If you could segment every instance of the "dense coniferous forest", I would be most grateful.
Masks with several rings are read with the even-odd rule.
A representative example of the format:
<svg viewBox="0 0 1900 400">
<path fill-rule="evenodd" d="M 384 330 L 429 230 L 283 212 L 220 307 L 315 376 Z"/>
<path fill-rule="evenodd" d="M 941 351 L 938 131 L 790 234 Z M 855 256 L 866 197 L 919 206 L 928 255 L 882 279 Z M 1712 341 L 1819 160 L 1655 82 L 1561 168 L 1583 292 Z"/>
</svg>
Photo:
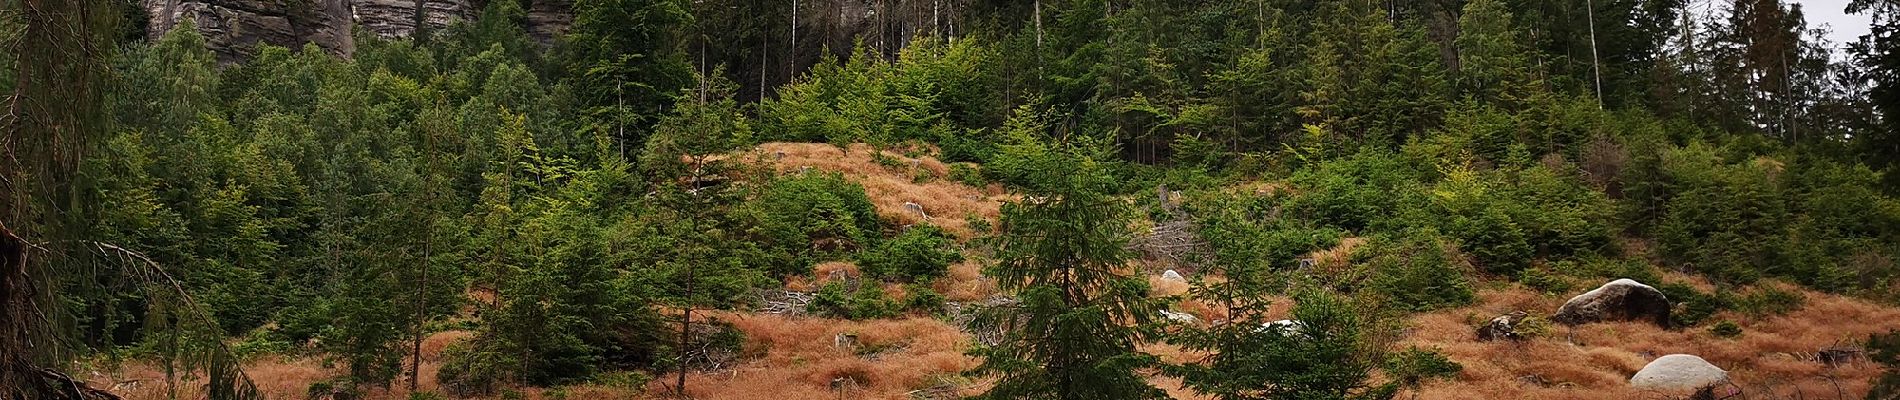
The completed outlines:
<svg viewBox="0 0 1900 400">
<path fill-rule="evenodd" d="M 412 30 L 396 36 L 357 27 L 346 52 L 312 43 L 225 43 L 248 26 L 186 19 L 167 31 L 150 31 L 152 2 L 8 0 L 0 11 L 0 130 L 0 391 L 5 399 L 874 398 L 1093 399 L 1692 398 L 1900 398 L 1900 42 L 1900 1 L 1854 0 L 1847 11 L 1872 17 L 1871 35 L 1833 44 L 1796 2 L 1777 0 L 678 0 L 467 0 L 465 16 L 430 25 L 418 0 Z M 1721 379 L 1656 383 L 1646 375 L 1678 353 L 1700 357 Z M 573 18 L 557 35 L 541 33 L 550 6 Z M 1574 305 L 1626 291 L 1594 309 Z"/>
</svg>

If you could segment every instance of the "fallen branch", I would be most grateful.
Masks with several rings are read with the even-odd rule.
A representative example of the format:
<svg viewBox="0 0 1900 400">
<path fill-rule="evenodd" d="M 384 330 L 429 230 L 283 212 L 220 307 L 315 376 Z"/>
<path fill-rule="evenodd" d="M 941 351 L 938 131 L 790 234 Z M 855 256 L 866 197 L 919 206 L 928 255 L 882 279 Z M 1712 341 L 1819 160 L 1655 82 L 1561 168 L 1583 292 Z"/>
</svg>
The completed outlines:
<svg viewBox="0 0 1900 400">
<path fill-rule="evenodd" d="M 71 377 L 58 371 L 48 368 L 38 368 L 36 372 L 43 379 L 47 381 L 47 385 L 57 387 L 61 395 L 71 397 L 63 397 L 69 400 L 122 400 L 122 398 L 110 392 L 92 387 L 83 381 Z"/>
</svg>

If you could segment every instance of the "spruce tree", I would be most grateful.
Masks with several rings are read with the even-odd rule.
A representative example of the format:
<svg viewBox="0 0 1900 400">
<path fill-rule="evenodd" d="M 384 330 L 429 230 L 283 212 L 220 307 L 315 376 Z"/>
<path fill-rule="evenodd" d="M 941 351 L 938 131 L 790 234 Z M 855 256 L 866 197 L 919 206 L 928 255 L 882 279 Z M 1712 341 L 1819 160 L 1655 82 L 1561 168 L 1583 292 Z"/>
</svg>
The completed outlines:
<svg viewBox="0 0 1900 400">
<path fill-rule="evenodd" d="M 1147 297 L 1147 283 L 1127 272 L 1130 205 L 1109 193 L 1115 182 L 1103 159 L 1113 152 L 1098 139 L 1074 136 L 1069 143 L 1040 137 L 1041 123 L 1013 123 L 1012 144 L 1003 145 L 999 158 L 1008 159 L 1016 170 L 1028 172 L 1018 184 L 1029 199 L 1004 206 L 996 263 L 988 270 L 1002 289 L 1017 296 L 1017 306 L 990 310 L 981 318 L 985 325 L 1005 331 L 999 344 L 976 351 L 985 359 L 975 372 L 1000 378 L 982 399 L 1140 399 L 1165 397 L 1161 391 L 1145 382 L 1139 370 L 1156 365 L 1156 357 L 1136 351 L 1142 336 L 1136 327 L 1149 321 L 1159 310 Z"/>
<path fill-rule="evenodd" d="M 736 85 L 721 77 L 723 70 L 714 70 L 711 75 L 697 74 L 698 88 L 684 92 L 674 113 L 662 118 L 644 152 L 641 162 L 642 169 L 655 179 L 660 202 L 680 224 L 671 224 L 674 236 L 680 239 L 676 254 L 666 263 L 676 271 L 672 277 L 683 290 L 674 363 L 678 372 L 673 387 L 675 394 L 683 396 L 692 338 L 692 314 L 696 305 L 717 303 L 704 293 L 694 290 L 703 285 L 701 275 L 727 275 L 713 267 L 727 260 L 717 259 L 713 246 L 725 233 L 710 221 L 724 197 L 720 181 L 731 166 L 723 156 L 749 142 L 751 130 L 740 113 L 732 94 Z"/>
<path fill-rule="evenodd" d="M 1458 87 L 1460 94 L 1478 102 L 1516 110 L 1543 92 L 1541 81 L 1527 56 L 1528 52 L 1520 31 L 1512 22 L 1513 16 L 1501 0 L 1474 0 L 1466 3 L 1458 22 L 1458 36 L 1455 42 L 1458 52 Z"/>
</svg>

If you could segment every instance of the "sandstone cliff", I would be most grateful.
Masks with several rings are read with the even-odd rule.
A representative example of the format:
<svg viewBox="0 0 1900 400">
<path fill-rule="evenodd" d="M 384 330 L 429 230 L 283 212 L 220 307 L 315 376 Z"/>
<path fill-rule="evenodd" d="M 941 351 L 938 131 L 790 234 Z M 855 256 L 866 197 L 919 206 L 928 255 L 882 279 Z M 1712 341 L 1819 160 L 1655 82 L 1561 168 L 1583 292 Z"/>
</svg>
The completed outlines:
<svg viewBox="0 0 1900 400">
<path fill-rule="evenodd" d="M 350 0 L 143 0 L 143 6 L 151 17 L 147 26 L 148 36 L 156 38 L 180 24 L 190 20 L 204 35 L 208 46 L 222 62 L 233 62 L 247 58 L 253 53 L 257 44 L 265 43 L 295 48 L 309 42 L 333 54 L 348 56 L 355 50 L 351 32 L 352 20 Z"/>
<path fill-rule="evenodd" d="M 369 33 L 384 37 L 407 37 L 415 33 L 420 9 L 420 22 L 433 29 L 443 28 L 458 20 L 475 18 L 486 0 L 141 0 L 150 18 L 146 28 L 149 37 L 156 38 L 186 21 L 192 21 L 205 37 L 208 47 L 226 64 L 248 59 L 260 43 L 295 48 L 311 43 L 332 54 L 348 57 L 354 52 L 353 27 L 360 26 Z M 525 0 L 526 28 L 531 35 L 545 44 L 551 44 L 573 21 L 572 0 Z"/>
<path fill-rule="evenodd" d="M 456 21 L 473 17 L 480 10 L 471 4 L 469 0 L 351 0 L 354 4 L 354 21 L 367 31 L 385 38 L 407 37 L 415 33 L 419 8 L 421 22 L 430 29 L 441 29 Z"/>
</svg>

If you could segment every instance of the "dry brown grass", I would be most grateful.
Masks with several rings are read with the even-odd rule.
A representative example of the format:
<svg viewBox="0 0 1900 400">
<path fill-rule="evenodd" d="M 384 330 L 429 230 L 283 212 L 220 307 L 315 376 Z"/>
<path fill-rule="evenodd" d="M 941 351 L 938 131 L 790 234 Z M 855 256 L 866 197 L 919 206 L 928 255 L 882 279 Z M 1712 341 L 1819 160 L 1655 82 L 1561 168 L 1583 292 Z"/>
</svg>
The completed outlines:
<svg viewBox="0 0 1900 400">
<path fill-rule="evenodd" d="M 688 394 L 696 399 L 910 399 L 909 391 L 939 386 L 963 395 L 980 393 L 982 382 L 970 382 L 956 374 L 975 366 L 976 360 L 962 353 L 968 345 L 968 337 L 941 321 L 920 318 L 896 320 L 848 321 L 723 312 L 709 312 L 747 333 L 746 353 L 759 355 L 731 369 L 693 374 L 687 384 Z M 246 364 L 246 370 L 268 398 L 306 399 L 310 384 L 338 376 L 343 371 L 325 366 L 315 358 L 264 358 Z M 92 380 L 97 387 L 109 387 L 116 382 L 137 381 L 134 385 L 116 391 L 128 400 L 159 400 L 168 398 L 161 369 L 137 363 Z M 662 376 L 641 390 L 591 384 L 563 387 L 568 398 L 660 398 L 669 392 L 670 376 Z M 420 389 L 441 393 L 434 376 L 439 369 L 438 354 L 447 344 L 468 337 L 468 332 L 454 331 L 435 334 L 425 341 Z M 386 400 L 407 398 L 407 383 L 398 381 L 389 389 L 374 388 L 365 394 L 367 399 Z M 834 348 L 833 335 L 849 332 L 858 335 L 858 348 Z M 180 398 L 202 398 L 202 390 L 189 381 L 178 384 Z M 548 399 L 551 388 L 517 388 L 528 399 Z M 854 384 L 839 392 L 831 389 L 833 379 L 847 376 Z"/>
<path fill-rule="evenodd" d="M 304 358 L 289 359 L 276 357 L 265 357 L 246 364 L 245 371 L 257 385 L 259 390 L 269 398 L 306 398 L 311 383 L 321 381 L 337 375 L 339 371 L 322 367 L 320 360 Z M 107 376 L 96 377 L 94 381 L 95 387 L 110 388 L 116 383 L 122 383 L 115 392 L 128 400 L 158 400 L 171 398 L 163 370 L 158 366 L 150 364 L 131 364 Z M 205 396 L 202 376 L 192 380 L 179 380 L 175 385 L 179 399 L 201 398 Z M 402 394 L 374 393 L 375 398 L 400 398 L 408 395 L 405 389 Z M 433 386 L 433 373 L 428 373 L 425 382 Z"/>
<path fill-rule="evenodd" d="M 823 285 L 837 279 L 853 279 L 858 278 L 861 274 L 859 267 L 853 263 L 837 261 L 826 262 L 821 263 L 813 267 L 818 285 Z"/>
<path fill-rule="evenodd" d="M 897 320 L 851 321 L 727 313 L 717 314 L 747 334 L 747 353 L 761 355 L 729 370 L 696 374 L 687 383 L 687 394 L 696 399 L 910 399 L 908 392 L 947 383 L 960 391 L 970 384 L 954 377 L 960 372 L 975 366 L 976 360 L 962 353 L 969 341 L 965 335 L 941 321 L 917 318 Z M 859 335 L 857 349 L 835 347 L 833 338 L 841 332 Z M 648 388 L 649 395 L 660 395 L 666 390 L 657 381 Z M 846 377 L 843 390 L 832 390 L 833 380 Z"/>
<path fill-rule="evenodd" d="M 475 337 L 475 332 L 464 330 L 452 330 L 439 332 L 430 335 L 424 339 L 421 348 L 421 358 L 426 363 L 432 361 L 439 361 L 443 352 L 449 345 Z"/>
<path fill-rule="evenodd" d="M 265 356 L 246 362 L 244 370 L 267 398 L 284 399 L 306 399 L 312 384 L 342 375 L 344 371 L 338 368 L 326 367 L 321 358 Z M 128 400 L 158 400 L 170 398 L 163 371 L 160 367 L 149 363 L 132 363 L 110 374 L 97 375 L 91 380 L 95 387 L 108 388 L 119 387 L 115 392 Z M 456 330 L 435 333 L 424 339 L 418 386 L 422 391 L 440 392 L 435 376 L 439 370 L 442 351 L 450 344 L 473 337 L 474 332 Z M 408 363 L 405 357 L 402 375 L 388 388 L 368 388 L 366 399 L 403 399 L 409 396 L 407 379 Z M 203 398 L 202 376 L 193 380 L 180 380 L 176 386 L 180 399 Z M 530 397 L 539 398 L 540 390 L 527 390 Z"/>
<path fill-rule="evenodd" d="M 1315 267 L 1321 271 L 1341 271 L 1349 268 L 1353 253 L 1360 247 L 1366 244 L 1367 239 L 1356 237 L 1347 237 L 1341 239 L 1337 245 L 1331 248 L 1312 252 L 1307 256 L 1315 261 Z"/>
<path fill-rule="evenodd" d="M 1409 335 L 1399 344 L 1442 348 L 1445 354 L 1466 367 L 1454 381 L 1427 384 L 1419 394 L 1421 399 L 1514 398 L 1533 399 L 1602 399 L 1661 398 L 1670 394 L 1639 391 L 1628 387 L 1627 379 L 1656 356 L 1678 353 L 1698 355 L 1729 371 L 1733 380 L 1753 394 L 1835 398 L 1838 390 L 1846 398 L 1861 398 L 1879 369 L 1865 362 L 1831 368 L 1791 353 L 1812 352 L 1892 328 L 1900 310 L 1839 296 L 1805 292 L 1808 300 L 1803 309 L 1779 316 L 1751 318 L 1726 312 L 1716 318 L 1736 320 L 1745 332 L 1737 339 L 1719 339 L 1702 327 L 1670 331 L 1646 323 L 1626 322 L 1590 324 L 1571 329 L 1556 325 L 1549 336 L 1516 343 L 1476 341 L 1473 329 L 1479 321 L 1519 309 L 1546 315 L 1564 299 L 1538 295 L 1518 286 L 1505 289 L 1481 291 L 1478 305 L 1411 317 Z M 1671 281 L 1686 277 L 1670 275 Z M 1707 284 L 1690 280 L 1691 285 Z"/>
<path fill-rule="evenodd" d="M 1641 323 L 1598 323 L 1568 329 L 1557 325 L 1548 336 L 1521 342 L 1477 342 L 1472 331 L 1477 322 L 1518 309 L 1546 315 L 1563 301 L 1563 296 L 1545 296 L 1515 285 L 1481 291 L 1476 305 L 1410 316 L 1407 333 L 1396 345 L 1436 348 L 1465 367 L 1454 380 L 1429 382 L 1417 394 L 1419 399 L 1652 399 L 1673 395 L 1629 389 L 1626 379 L 1655 356 L 1676 353 L 1696 354 L 1731 372 L 1733 379 L 1754 398 L 1862 398 L 1879 367 L 1862 361 L 1831 368 L 1806 357 L 1808 353 L 1893 329 L 1900 310 L 1845 297 L 1804 291 L 1805 307 L 1784 315 L 1758 317 L 1726 312 L 1715 317 L 1740 323 L 1745 333 L 1737 339 L 1719 339 L 1700 328 L 1672 331 Z M 854 321 L 710 312 L 747 333 L 747 359 L 732 369 L 693 374 L 686 388 L 695 399 L 908 399 L 910 391 L 934 387 L 964 395 L 980 393 L 988 382 L 957 377 L 979 361 L 963 353 L 969 338 L 944 322 L 928 319 Z M 265 357 L 247 364 L 247 371 L 271 398 L 304 398 L 310 384 L 340 374 L 317 359 Z M 100 388 L 124 381 L 139 382 L 117 392 L 132 400 L 167 399 L 162 373 L 152 366 L 134 364 L 109 375 L 96 375 L 92 380 Z M 585 384 L 563 388 L 570 398 L 658 398 L 667 391 L 659 378 L 642 391 Z M 434 377 L 441 349 L 470 335 L 460 330 L 434 334 L 424 342 L 423 391 L 438 391 Z M 1205 355 L 1164 344 L 1147 344 L 1141 348 L 1169 362 L 1185 362 Z M 1177 399 L 1200 398 L 1171 378 L 1155 376 L 1148 379 Z M 373 389 L 368 399 L 399 399 L 407 396 L 406 384 L 398 382 L 389 390 Z M 857 334 L 860 345 L 855 349 L 833 347 L 833 336 L 845 332 Z M 1281 298 L 1267 312 L 1269 318 L 1284 318 L 1293 302 Z M 183 398 L 202 397 L 201 389 L 187 383 L 178 385 Z M 1184 303 L 1180 308 L 1204 317 L 1215 307 Z M 547 398 L 547 389 L 521 388 L 528 399 Z M 844 390 L 833 390 L 833 380 L 848 377 Z"/>
<path fill-rule="evenodd" d="M 961 238 L 969 238 L 974 234 L 965 219 L 971 215 L 993 221 L 998 218 L 1002 202 L 1009 199 L 999 188 L 979 189 L 948 180 L 948 166 L 931 156 L 912 158 L 886 151 L 882 153 L 897 160 L 897 167 L 886 167 L 873 160 L 870 145 L 850 144 L 848 153 L 833 145 L 818 143 L 765 143 L 752 150 L 752 157 L 771 166 L 781 173 L 794 172 L 806 166 L 817 170 L 838 172 L 863 186 L 881 217 L 902 224 L 923 223 L 922 217 L 903 208 L 903 203 L 910 202 L 921 205 L 931 218 L 930 224 L 939 226 Z M 923 183 L 917 183 L 920 176 L 927 176 Z M 781 153 L 785 156 L 781 159 L 776 156 Z"/>
<path fill-rule="evenodd" d="M 1156 297 L 1183 295 L 1188 293 L 1192 286 L 1189 282 L 1166 279 L 1157 274 L 1147 276 L 1147 280 L 1150 286 L 1150 295 Z"/>
<path fill-rule="evenodd" d="M 989 298 L 999 292 L 994 281 L 983 275 L 980 261 L 967 260 L 951 265 L 948 274 L 933 283 L 933 289 L 944 295 L 947 300 L 964 302 L 981 301 Z"/>
</svg>

